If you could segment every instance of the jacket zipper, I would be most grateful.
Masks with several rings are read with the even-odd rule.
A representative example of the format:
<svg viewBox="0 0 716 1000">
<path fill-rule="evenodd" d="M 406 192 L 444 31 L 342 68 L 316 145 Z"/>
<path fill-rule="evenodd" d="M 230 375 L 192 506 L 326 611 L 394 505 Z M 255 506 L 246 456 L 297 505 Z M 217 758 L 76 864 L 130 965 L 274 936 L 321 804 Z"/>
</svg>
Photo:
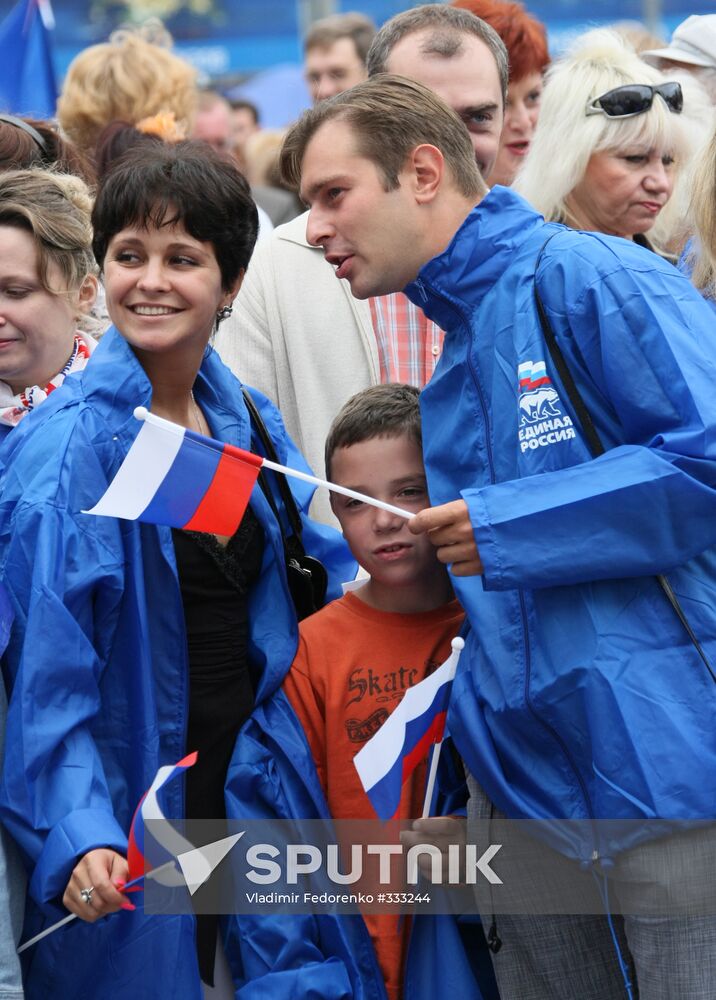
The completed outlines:
<svg viewBox="0 0 716 1000">
<path fill-rule="evenodd" d="M 486 431 L 485 440 L 491 484 L 495 483 L 494 463 L 489 433 L 489 426 L 488 415 L 485 400 L 473 366 L 471 355 L 468 350 L 467 361 L 473 381 L 476 388 L 482 412 Z M 451 301 L 433 290 L 433 293 L 447 303 L 465 329 L 470 333 L 469 325 L 456 305 Z M 415 282 L 425 303 L 429 300 L 423 280 L 419 278 Z"/>
<path fill-rule="evenodd" d="M 536 722 L 546 730 L 560 749 L 573 773 L 582 794 L 589 819 L 593 818 L 593 809 L 588 791 L 572 755 L 564 741 L 554 728 L 538 714 L 529 695 L 529 683 L 531 675 L 531 661 L 526 609 L 523 590 L 518 587 L 525 665 L 525 677 L 524 694 L 526 706 Z M 490 440 L 488 414 L 485 399 L 472 360 L 469 349 L 466 354 L 468 368 L 480 402 L 485 426 L 485 439 L 491 485 L 496 482 L 492 449 Z M 468 333 L 468 345 L 471 338 L 471 330 L 468 322 L 458 307 L 443 295 L 431 289 L 433 295 L 442 299 L 458 317 L 460 323 Z M 425 303 L 429 300 L 423 280 L 418 278 L 415 283 Z M 592 856 L 591 860 L 597 860 Z"/>
</svg>

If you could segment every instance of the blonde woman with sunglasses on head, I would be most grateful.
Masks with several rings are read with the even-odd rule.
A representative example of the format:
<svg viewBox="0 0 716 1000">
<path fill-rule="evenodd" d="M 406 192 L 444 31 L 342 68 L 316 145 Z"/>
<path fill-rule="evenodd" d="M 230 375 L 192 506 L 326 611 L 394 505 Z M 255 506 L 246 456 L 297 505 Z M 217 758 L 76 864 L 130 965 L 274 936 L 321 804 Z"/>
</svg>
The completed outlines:
<svg viewBox="0 0 716 1000">
<path fill-rule="evenodd" d="M 693 119 L 684 110 L 684 92 L 678 80 L 666 77 L 643 62 L 625 42 L 610 31 L 598 30 L 584 35 L 570 55 L 555 63 L 548 72 L 540 117 L 532 147 L 513 187 L 550 221 L 561 221 L 568 227 L 631 239 L 652 250 L 665 244 L 664 226 L 659 226 L 660 217 L 671 196 L 680 173 L 691 156 L 697 140 Z"/>
</svg>

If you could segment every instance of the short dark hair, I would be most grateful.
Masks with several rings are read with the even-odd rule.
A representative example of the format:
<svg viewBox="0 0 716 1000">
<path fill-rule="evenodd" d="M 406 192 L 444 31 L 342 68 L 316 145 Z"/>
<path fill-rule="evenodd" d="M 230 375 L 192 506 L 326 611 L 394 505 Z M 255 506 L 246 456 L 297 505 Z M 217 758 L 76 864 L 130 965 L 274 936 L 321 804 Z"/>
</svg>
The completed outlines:
<svg viewBox="0 0 716 1000">
<path fill-rule="evenodd" d="M 127 226 L 156 227 L 180 223 L 194 239 L 212 244 L 220 270 L 224 291 L 230 290 L 242 270 L 247 268 L 255 244 L 258 228 L 258 214 L 248 184 L 232 160 L 216 153 L 203 142 L 183 141 L 172 145 L 163 143 L 129 150 L 110 170 L 103 179 L 99 188 L 92 216 L 94 232 L 93 249 L 98 265 L 102 267 L 110 240 Z"/>
<path fill-rule="evenodd" d="M 94 154 L 95 168 L 98 182 L 101 182 L 106 173 L 113 167 L 117 160 L 123 157 L 132 149 L 154 147 L 162 145 L 163 140 L 157 135 L 141 132 L 134 126 L 125 122 L 115 121 L 108 124 L 99 134 Z"/>
<path fill-rule="evenodd" d="M 330 15 L 315 22 L 309 29 L 304 39 L 303 45 L 304 53 L 314 48 L 328 48 L 342 38 L 348 38 L 352 40 L 359 58 L 365 64 L 367 55 L 377 30 L 373 21 L 365 15 L 357 12 L 347 12 L 343 14 Z"/>
<path fill-rule="evenodd" d="M 332 459 L 336 450 L 380 437 L 391 438 L 407 435 L 418 447 L 422 447 L 421 422 L 419 404 L 419 390 L 411 385 L 399 383 L 388 383 L 370 387 L 354 395 L 345 403 L 332 423 L 325 445 L 325 459 L 326 475 L 330 480 Z"/>
<path fill-rule="evenodd" d="M 259 109 L 255 103 L 243 98 L 227 98 L 233 111 L 244 110 L 248 111 L 252 117 L 255 124 L 259 125 L 260 119 Z"/>
<path fill-rule="evenodd" d="M 398 14 L 385 23 L 374 38 L 366 59 L 367 72 L 369 77 L 386 72 L 387 61 L 393 48 L 404 38 L 420 31 L 431 31 L 422 48 L 424 54 L 448 59 L 460 54 L 464 35 L 474 35 L 487 46 L 494 58 L 497 66 L 504 102 L 506 98 L 509 73 L 507 49 L 496 31 L 487 23 L 469 12 L 441 3 L 420 5 Z"/>
</svg>

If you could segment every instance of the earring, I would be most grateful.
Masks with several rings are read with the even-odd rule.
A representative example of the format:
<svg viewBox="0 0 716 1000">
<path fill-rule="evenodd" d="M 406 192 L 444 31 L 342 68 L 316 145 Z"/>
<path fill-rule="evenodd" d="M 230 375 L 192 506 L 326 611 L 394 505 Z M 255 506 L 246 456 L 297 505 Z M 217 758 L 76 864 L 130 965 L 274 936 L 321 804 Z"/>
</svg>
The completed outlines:
<svg viewBox="0 0 716 1000">
<path fill-rule="evenodd" d="M 217 311 L 216 316 L 217 322 L 221 322 L 227 318 L 232 314 L 233 309 L 231 305 L 225 305 Z"/>
</svg>

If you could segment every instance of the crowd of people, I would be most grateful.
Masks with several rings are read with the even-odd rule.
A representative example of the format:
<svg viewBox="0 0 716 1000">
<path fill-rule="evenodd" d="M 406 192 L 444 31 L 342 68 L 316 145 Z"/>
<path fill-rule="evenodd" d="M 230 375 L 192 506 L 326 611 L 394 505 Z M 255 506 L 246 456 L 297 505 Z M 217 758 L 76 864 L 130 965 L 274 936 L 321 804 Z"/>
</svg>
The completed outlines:
<svg viewBox="0 0 716 1000">
<path fill-rule="evenodd" d="M 129 997 L 426 1000 L 446 991 L 466 1000 L 715 1000 L 716 914 L 710 908 L 716 785 L 716 404 L 716 15 L 689 16 L 666 43 L 627 23 L 588 32 L 551 59 L 544 26 L 519 3 L 498 0 L 415 5 L 377 28 L 360 12 L 319 20 L 305 36 L 305 70 L 314 106 L 284 132 L 264 130 L 253 104 L 198 86 L 196 74 L 163 40 L 124 30 L 72 61 L 53 122 L 0 113 L 0 1000 L 124 1000 Z M 447 716 L 453 767 L 440 775 L 437 815 L 422 817 L 426 761 L 405 782 L 397 813 L 406 843 L 457 844 L 481 820 L 581 821 L 552 833 L 548 848 L 568 868 L 591 871 L 605 893 L 599 914 L 494 913 L 492 898 L 476 890 L 473 919 L 447 914 L 161 914 L 145 912 L 142 893 L 126 893 L 128 833 L 134 810 L 158 769 L 198 751 L 197 763 L 167 789 L 163 804 L 171 819 L 374 819 L 352 760 L 405 696 L 447 658 L 456 635 L 466 638 Z M 137 405 L 190 432 L 266 456 L 382 502 L 382 507 L 263 471 L 233 535 L 90 514 L 138 436 Z M 689 910 L 645 912 L 633 903 L 691 867 Z M 295 547 L 325 567 L 325 589 L 298 566 Z M 21 954 L 18 946 L 69 914 L 78 918 Z"/>
</svg>

